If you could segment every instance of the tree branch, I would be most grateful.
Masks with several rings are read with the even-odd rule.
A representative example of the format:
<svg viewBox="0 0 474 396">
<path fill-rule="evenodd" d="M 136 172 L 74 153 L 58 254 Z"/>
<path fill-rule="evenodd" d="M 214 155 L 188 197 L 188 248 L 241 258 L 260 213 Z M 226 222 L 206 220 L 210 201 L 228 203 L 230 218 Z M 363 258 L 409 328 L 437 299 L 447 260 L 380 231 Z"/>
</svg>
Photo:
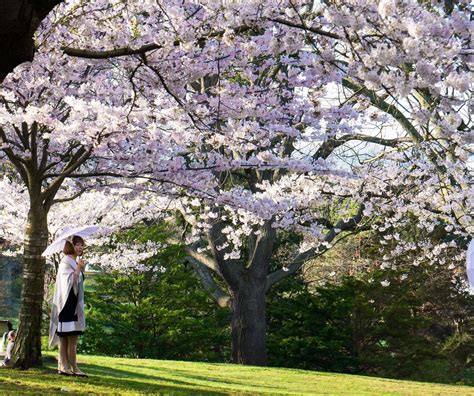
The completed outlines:
<svg viewBox="0 0 474 396">
<path fill-rule="evenodd" d="M 380 97 L 373 91 L 368 89 L 362 85 L 358 84 L 346 77 L 342 79 L 343 86 L 348 88 L 355 92 L 368 98 L 373 105 L 384 112 L 391 115 L 397 120 L 402 127 L 413 139 L 416 143 L 420 143 L 424 140 L 418 131 L 399 109 L 395 105 L 390 104 Z"/>
<path fill-rule="evenodd" d="M 196 260 L 200 261 L 199 262 L 215 272 L 220 275 L 219 269 L 216 262 L 210 257 L 196 251 L 196 250 L 189 246 L 185 246 L 185 249 L 189 256 Z M 172 244 L 182 244 L 183 242 L 177 238 L 171 237 L 166 240 Z"/>
<path fill-rule="evenodd" d="M 77 57 L 89 59 L 105 59 L 124 56 L 137 55 L 143 54 L 150 51 L 160 49 L 164 46 L 154 43 L 150 43 L 134 49 L 129 47 L 118 48 L 110 50 L 98 51 L 94 50 L 82 49 L 67 47 L 62 47 L 61 50 L 66 54 L 73 57 Z"/>
<path fill-rule="evenodd" d="M 60 199 L 57 199 L 53 200 L 51 205 L 58 203 L 62 203 L 71 201 L 77 198 L 87 191 L 87 189 L 83 188 L 78 192 L 69 197 Z"/>
<path fill-rule="evenodd" d="M 61 50 L 66 54 L 73 57 L 78 57 L 90 59 L 105 59 L 133 55 L 142 55 L 147 53 L 147 52 L 163 48 L 162 45 L 155 43 L 149 43 L 137 48 L 125 47 L 108 50 L 102 50 L 100 51 L 88 49 L 81 49 L 69 47 L 62 47 Z M 223 36 L 224 31 L 215 31 L 203 37 L 198 38 L 196 42 L 200 43 L 204 42 L 207 38 Z M 251 29 L 250 26 L 243 25 L 233 30 L 237 33 L 241 33 Z M 174 47 L 180 45 L 181 40 L 177 39 L 173 42 Z"/>
<path fill-rule="evenodd" d="M 66 178 L 87 161 L 90 156 L 92 152 L 92 148 L 81 147 L 72 157 L 68 164 L 65 167 L 63 171 L 45 190 L 41 195 L 41 198 L 46 208 L 50 207 L 56 194 L 65 178 Z"/>
<path fill-rule="evenodd" d="M 19 174 L 26 186 L 28 185 L 29 179 L 25 160 L 19 156 L 16 155 L 11 148 L 2 148 L 3 151 L 8 158 L 11 162 Z M 8 144 L 8 140 L 5 132 L 0 126 L 0 143 Z"/>
<path fill-rule="evenodd" d="M 214 259 L 218 266 L 220 272 L 227 283 L 232 289 L 236 288 L 241 279 L 242 272 L 246 270 L 245 269 L 240 261 L 235 259 L 225 258 L 226 253 L 232 252 L 230 246 L 226 247 L 222 247 L 227 241 L 227 239 L 223 233 L 224 223 L 219 220 L 222 216 L 218 211 L 218 216 L 211 226 L 207 233 L 207 238 L 213 254 Z"/>
<path fill-rule="evenodd" d="M 327 37 L 335 39 L 340 39 L 341 37 L 339 35 L 317 28 L 305 26 L 305 25 L 290 21 L 285 20 L 281 18 L 269 18 L 270 21 L 278 23 L 287 26 L 308 31 Z"/>
<path fill-rule="evenodd" d="M 328 247 L 319 245 L 319 247 L 310 249 L 304 252 L 297 254 L 296 256 L 286 270 L 280 269 L 268 275 L 266 289 L 267 291 L 275 284 L 293 274 L 303 266 L 303 264 L 312 259 L 319 257 L 328 250 Z M 341 220 L 327 233 L 323 241 L 330 244 L 338 234 L 339 235 L 343 231 L 347 231 L 355 229 L 361 221 L 363 216 L 363 212 L 365 205 L 361 204 L 356 215 L 347 221 Z"/>
<path fill-rule="evenodd" d="M 198 260 L 188 255 L 187 259 L 199 277 L 203 286 L 210 294 L 214 300 L 220 307 L 224 308 L 228 308 L 230 305 L 231 299 L 228 293 L 226 293 L 217 285 L 212 276 L 208 268 L 204 265 Z"/>
<path fill-rule="evenodd" d="M 315 159 L 320 158 L 326 159 L 337 147 L 343 145 L 347 142 L 352 140 L 363 141 L 373 143 L 390 147 L 395 147 L 401 143 L 405 143 L 412 142 L 412 139 L 408 137 L 404 137 L 393 139 L 387 139 L 381 138 L 374 136 L 370 136 L 362 134 L 348 134 L 342 136 L 338 138 L 331 138 L 325 141 L 318 149 L 314 156 Z"/>
</svg>

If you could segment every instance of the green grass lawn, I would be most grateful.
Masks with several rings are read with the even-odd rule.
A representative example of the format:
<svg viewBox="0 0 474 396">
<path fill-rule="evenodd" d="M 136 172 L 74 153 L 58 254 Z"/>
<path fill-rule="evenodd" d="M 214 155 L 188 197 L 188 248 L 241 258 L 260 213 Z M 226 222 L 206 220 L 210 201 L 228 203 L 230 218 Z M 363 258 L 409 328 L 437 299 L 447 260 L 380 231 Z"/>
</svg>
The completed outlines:
<svg viewBox="0 0 474 396">
<path fill-rule="evenodd" d="M 394 380 L 360 376 L 326 373 L 292 369 L 251 367 L 223 364 L 115 358 L 92 356 L 79 356 L 80 367 L 91 376 L 85 379 L 60 376 L 56 374 L 56 362 L 51 353 L 45 353 L 45 364 L 43 368 L 24 371 L 0 368 L 0 394 L 63 394 L 68 392 L 75 394 L 123 394 L 218 395 L 235 394 L 244 395 L 267 394 L 346 394 L 369 395 L 398 394 L 441 395 L 474 395 L 474 388 L 426 383 Z"/>
</svg>

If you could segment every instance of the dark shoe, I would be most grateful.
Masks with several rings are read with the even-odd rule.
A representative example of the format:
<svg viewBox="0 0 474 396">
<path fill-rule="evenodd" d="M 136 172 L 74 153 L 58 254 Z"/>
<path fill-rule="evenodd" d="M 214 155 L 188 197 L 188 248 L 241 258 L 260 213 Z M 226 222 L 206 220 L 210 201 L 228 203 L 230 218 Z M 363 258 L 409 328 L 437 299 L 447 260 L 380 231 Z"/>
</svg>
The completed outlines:
<svg viewBox="0 0 474 396">
<path fill-rule="evenodd" d="M 72 375 L 75 376 L 79 377 L 88 378 L 88 375 L 84 373 L 81 371 L 77 372 L 72 372 Z"/>
</svg>

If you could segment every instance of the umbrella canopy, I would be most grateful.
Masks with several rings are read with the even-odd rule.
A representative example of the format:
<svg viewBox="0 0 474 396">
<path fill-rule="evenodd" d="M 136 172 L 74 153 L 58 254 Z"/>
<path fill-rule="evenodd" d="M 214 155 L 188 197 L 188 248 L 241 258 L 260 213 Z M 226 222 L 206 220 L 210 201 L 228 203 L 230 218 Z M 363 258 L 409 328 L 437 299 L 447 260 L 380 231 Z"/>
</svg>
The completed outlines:
<svg viewBox="0 0 474 396">
<path fill-rule="evenodd" d="M 474 290 L 474 238 L 470 243 L 468 247 L 466 262 L 466 269 L 469 282 L 470 285 L 472 290 Z"/>
<path fill-rule="evenodd" d="M 63 251 L 65 245 L 68 238 L 74 236 L 86 237 L 91 235 L 99 231 L 100 227 L 95 225 L 91 226 L 87 226 L 71 228 L 73 227 L 65 227 L 55 240 L 48 246 L 42 254 L 42 256 L 46 256 Z"/>
</svg>

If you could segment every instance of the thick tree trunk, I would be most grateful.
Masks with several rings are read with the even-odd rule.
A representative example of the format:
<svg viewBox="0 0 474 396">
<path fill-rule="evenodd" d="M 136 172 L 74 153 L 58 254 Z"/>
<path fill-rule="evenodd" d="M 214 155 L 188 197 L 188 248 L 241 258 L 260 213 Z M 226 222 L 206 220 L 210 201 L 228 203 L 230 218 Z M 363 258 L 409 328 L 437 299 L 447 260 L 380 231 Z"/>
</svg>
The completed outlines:
<svg viewBox="0 0 474 396">
<path fill-rule="evenodd" d="M 266 309 L 265 280 L 248 277 L 240 282 L 237 290 L 233 290 L 232 297 L 232 320 L 231 325 L 232 347 L 232 354 L 233 362 L 239 364 L 254 365 L 263 366 L 267 364 L 266 335 Z"/>
<path fill-rule="evenodd" d="M 48 237 L 47 213 L 43 206 L 40 204 L 31 207 L 28 216 L 24 242 L 23 275 L 23 280 L 21 298 L 21 305 L 19 321 L 19 327 L 13 354 L 13 363 L 14 367 L 25 369 L 41 364 L 41 321 L 44 290 L 45 260 L 41 255 L 47 245 Z"/>
<path fill-rule="evenodd" d="M 12 268 L 13 264 L 12 260 L 8 257 L 2 257 L 0 254 L 0 265 L 3 267 L 1 280 L 0 285 L 1 288 L 0 293 L 0 316 L 4 316 L 8 317 L 12 316 L 12 278 Z"/>
</svg>

